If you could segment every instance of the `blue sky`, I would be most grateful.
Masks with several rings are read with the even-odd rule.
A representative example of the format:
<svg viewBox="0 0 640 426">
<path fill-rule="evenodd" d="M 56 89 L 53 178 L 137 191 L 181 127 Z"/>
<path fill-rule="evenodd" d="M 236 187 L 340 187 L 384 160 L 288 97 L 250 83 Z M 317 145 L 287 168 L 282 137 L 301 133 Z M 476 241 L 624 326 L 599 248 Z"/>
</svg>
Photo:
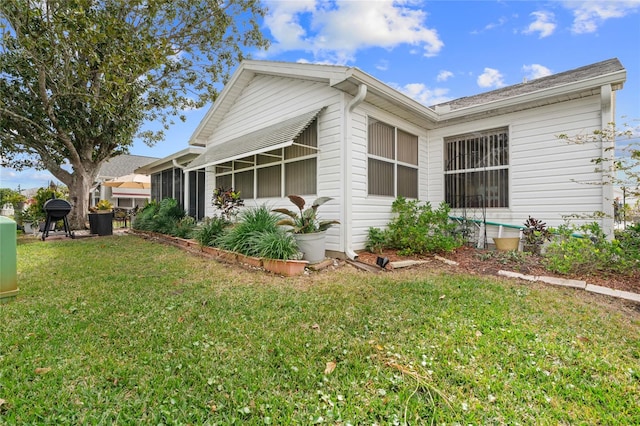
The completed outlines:
<svg viewBox="0 0 640 426">
<path fill-rule="evenodd" d="M 265 1 L 270 12 L 263 22 L 264 33 L 273 41 L 268 52 L 250 52 L 255 59 L 334 64 L 354 66 L 427 105 L 476 94 L 616 57 L 627 70 L 627 82 L 617 96 L 617 123 L 636 122 L 640 117 L 640 1 L 453 1 L 375 0 L 324 1 L 314 0 Z M 188 112 L 186 123 L 179 122 L 167 132 L 166 139 L 152 147 L 137 141 L 131 149 L 131 154 L 162 157 L 187 147 L 187 142 L 208 108 Z M 0 187 L 25 188 L 44 186 L 53 178 L 48 172 L 29 170 L 20 173 L 2 168 L 0 172 Z"/>
</svg>

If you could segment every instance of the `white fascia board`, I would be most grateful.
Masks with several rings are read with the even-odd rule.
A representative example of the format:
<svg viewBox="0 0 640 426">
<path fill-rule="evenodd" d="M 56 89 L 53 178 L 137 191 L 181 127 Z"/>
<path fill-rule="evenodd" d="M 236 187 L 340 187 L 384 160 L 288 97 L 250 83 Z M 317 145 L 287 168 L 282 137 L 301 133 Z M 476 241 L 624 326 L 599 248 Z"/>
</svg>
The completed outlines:
<svg viewBox="0 0 640 426">
<path fill-rule="evenodd" d="M 621 70 L 613 73 L 549 88 L 542 89 L 532 92 L 513 96 L 503 99 L 491 101 L 485 103 L 457 109 L 447 112 L 438 113 L 438 120 L 447 120 L 466 116 L 492 110 L 536 101 L 547 98 L 551 98 L 567 94 L 600 87 L 607 84 L 622 84 L 626 79 L 626 70 Z"/>
<path fill-rule="evenodd" d="M 408 110 L 414 112 L 423 116 L 427 119 L 436 122 L 438 118 L 438 114 L 432 109 L 420 103 L 368 74 L 356 68 L 351 68 L 345 73 L 345 77 L 341 80 L 332 80 L 330 85 L 334 86 L 340 83 L 344 80 L 351 78 L 362 84 L 366 85 L 369 91 L 377 92 L 381 96 L 390 100 Z"/>
<path fill-rule="evenodd" d="M 162 158 L 157 160 L 153 162 L 140 167 L 134 170 L 134 173 L 143 174 L 150 174 L 150 171 L 156 168 L 165 164 L 173 164 L 173 159 L 177 160 L 184 156 L 192 154 L 196 154 L 198 155 L 204 152 L 206 148 L 200 147 L 195 147 L 191 146 Z"/>
</svg>

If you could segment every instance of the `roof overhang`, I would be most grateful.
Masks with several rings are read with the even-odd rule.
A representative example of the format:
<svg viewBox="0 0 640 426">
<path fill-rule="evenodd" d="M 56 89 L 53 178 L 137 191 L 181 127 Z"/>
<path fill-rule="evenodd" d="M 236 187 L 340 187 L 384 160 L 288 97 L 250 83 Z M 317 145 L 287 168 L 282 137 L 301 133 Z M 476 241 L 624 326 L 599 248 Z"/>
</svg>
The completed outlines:
<svg viewBox="0 0 640 426">
<path fill-rule="evenodd" d="M 184 165 L 190 162 L 205 151 L 205 148 L 201 147 L 194 147 L 192 146 L 177 152 L 141 167 L 135 170 L 134 173 L 150 175 L 154 173 L 174 167 L 174 160 Z"/>
<path fill-rule="evenodd" d="M 320 108 L 283 121 L 225 142 L 214 144 L 196 158 L 184 170 L 190 171 L 207 167 L 285 147 L 291 146 L 294 142 L 295 138 L 307 128 L 324 108 Z"/>
</svg>

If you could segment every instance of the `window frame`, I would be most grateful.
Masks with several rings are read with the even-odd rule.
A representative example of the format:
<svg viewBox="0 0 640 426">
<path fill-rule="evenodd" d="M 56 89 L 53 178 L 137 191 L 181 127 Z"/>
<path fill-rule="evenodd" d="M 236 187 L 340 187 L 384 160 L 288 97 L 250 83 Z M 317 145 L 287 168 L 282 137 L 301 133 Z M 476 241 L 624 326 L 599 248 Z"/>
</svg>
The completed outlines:
<svg viewBox="0 0 640 426">
<path fill-rule="evenodd" d="M 414 199 L 419 199 L 420 189 L 420 136 L 388 122 L 371 116 L 367 116 L 367 197 L 384 197 L 395 198 L 401 195 L 405 198 Z M 392 165 L 393 181 L 393 194 L 372 193 L 371 182 L 371 160 Z M 380 147 L 372 147 L 371 130 L 372 120 L 383 125 L 393 129 L 393 146 L 386 150 L 391 156 L 376 154 L 371 151 L 381 151 Z M 400 194 L 398 173 L 399 168 L 409 169 L 415 171 L 415 188 L 410 188 L 416 192 L 410 195 L 404 195 Z M 399 160 L 399 157 L 407 157 L 401 153 L 399 147 L 401 143 L 398 137 L 401 133 L 415 138 L 415 164 L 408 162 Z"/>
<path fill-rule="evenodd" d="M 510 126 L 502 126 L 482 130 L 444 137 L 443 141 L 444 199 L 452 209 L 476 208 L 507 209 L 511 206 L 510 192 L 512 185 L 510 181 L 511 168 L 510 159 Z M 497 190 L 490 200 L 486 195 L 487 181 L 497 182 Z M 464 186 L 463 193 L 471 193 L 464 202 L 460 201 L 460 189 Z M 477 194 L 478 190 L 471 190 L 476 186 L 485 194 Z M 480 195 L 484 195 L 485 202 L 480 201 Z M 478 183 L 477 176 L 482 180 L 482 184 Z M 448 186 L 456 184 L 456 189 Z M 475 202 L 472 197 L 479 197 Z"/>
</svg>

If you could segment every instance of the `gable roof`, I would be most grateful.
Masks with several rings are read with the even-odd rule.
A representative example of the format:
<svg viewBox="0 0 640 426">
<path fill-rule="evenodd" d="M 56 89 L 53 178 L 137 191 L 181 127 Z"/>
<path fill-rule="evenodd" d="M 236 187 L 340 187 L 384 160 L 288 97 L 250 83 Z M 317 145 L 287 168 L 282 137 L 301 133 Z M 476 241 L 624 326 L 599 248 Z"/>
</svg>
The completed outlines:
<svg viewBox="0 0 640 426">
<path fill-rule="evenodd" d="M 157 157 L 151 157 L 135 155 L 122 154 L 112 158 L 103 163 L 97 176 L 97 180 L 107 180 L 133 173 L 138 168 L 157 160 Z"/>
</svg>

